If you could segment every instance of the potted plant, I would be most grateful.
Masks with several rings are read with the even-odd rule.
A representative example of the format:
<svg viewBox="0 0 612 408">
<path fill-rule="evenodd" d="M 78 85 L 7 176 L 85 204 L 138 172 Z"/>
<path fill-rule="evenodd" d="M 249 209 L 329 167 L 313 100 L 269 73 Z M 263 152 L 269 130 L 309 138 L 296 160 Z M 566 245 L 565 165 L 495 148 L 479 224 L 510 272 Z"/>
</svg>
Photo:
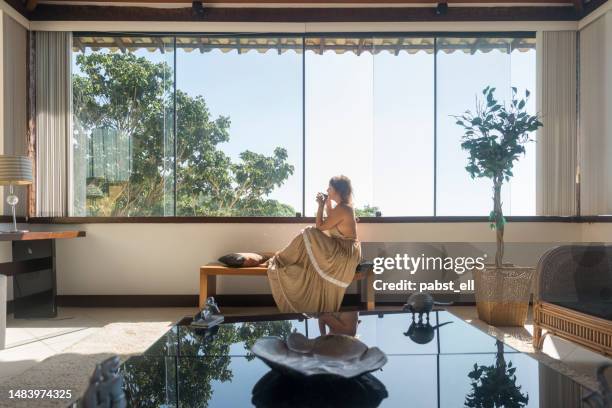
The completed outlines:
<svg viewBox="0 0 612 408">
<path fill-rule="evenodd" d="M 529 399 L 528 394 L 524 395 L 521 391 L 521 386 L 517 385 L 515 372 L 516 368 L 512 366 L 512 362 L 506 364 L 503 351 L 504 344 L 500 341 L 496 340 L 497 351 L 495 365 L 487 366 L 474 364 L 474 369 L 467 375 L 471 380 L 472 391 L 466 398 L 465 407 L 474 408 L 522 408 L 528 405 Z"/>
<path fill-rule="evenodd" d="M 537 115 L 531 115 L 525 110 L 530 93 L 526 90 L 524 98 L 518 97 L 516 88 L 512 86 L 512 96 L 509 106 L 499 103 L 494 95 L 495 87 L 487 87 L 483 90 L 484 100 L 477 100 L 475 112 L 467 111 L 462 116 L 455 116 L 458 125 L 466 130 L 462 138 L 461 147 L 469 153 L 466 169 L 472 178 L 490 178 L 493 184 L 493 209 L 489 215 L 490 227 L 496 231 L 496 253 L 494 265 L 487 265 L 484 269 L 475 271 L 475 294 L 479 318 L 489 324 L 503 326 L 521 326 L 525 323 L 534 268 L 520 267 L 503 264 L 504 246 L 503 236 L 506 222 L 502 210 L 501 191 L 503 183 L 510 180 L 514 164 L 525 152 L 525 145 L 532 141 L 529 134 L 543 125 Z"/>
</svg>

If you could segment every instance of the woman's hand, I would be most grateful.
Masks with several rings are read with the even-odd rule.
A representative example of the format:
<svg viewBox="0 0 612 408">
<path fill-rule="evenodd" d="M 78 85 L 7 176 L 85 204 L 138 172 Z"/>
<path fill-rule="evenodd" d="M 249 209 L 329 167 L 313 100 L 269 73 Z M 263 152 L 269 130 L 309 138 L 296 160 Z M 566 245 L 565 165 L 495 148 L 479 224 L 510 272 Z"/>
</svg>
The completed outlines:
<svg viewBox="0 0 612 408">
<path fill-rule="evenodd" d="M 319 206 L 323 206 L 327 200 L 327 196 L 324 194 L 320 192 L 318 194 L 317 192 L 316 200 Z"/>
</svg>

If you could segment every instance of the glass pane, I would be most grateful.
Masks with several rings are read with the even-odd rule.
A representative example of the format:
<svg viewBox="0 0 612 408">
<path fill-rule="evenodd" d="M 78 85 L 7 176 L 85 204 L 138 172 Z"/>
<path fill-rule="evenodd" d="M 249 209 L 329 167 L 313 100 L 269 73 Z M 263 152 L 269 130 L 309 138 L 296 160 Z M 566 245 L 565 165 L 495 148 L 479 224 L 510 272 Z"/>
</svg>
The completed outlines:
<svg viewBox="0 0 612 408">
<path fill-rule="evenodd" d="M 354 203 L 359 216 L 374 216 L 378 210 L 383 215 L 433 215 L 433 38 L 384 37 L 376 38 L 321 38 L 309 37 L 307 41 L 306 68 L 306 215 L 314 215 L 316 208 L 314 197 L 318 191 L 325 191 L 329 180 L 334 175 L 343 174 L 351 178 L 354 190 Z"/>
<path fill-rule="evenodd" d="M 405 407 L 418 408 L 452 407 L 461 405 L 439 405 L 438 396 L 438 370 L 437 355 L 402 355 L 392 356 L 382 369 L 371 374 L 383 383 L 388 393 L 387 397 L 379 404 L 383 408 Z"/>
<path fill-rule="evenodd" d="M 302 210 L 302 38 L 240 37 L 177 37 L 177 216 L 293 216 Z"/>
<path fill-rule="evenodd" d="M 509 215 L 520 215 L 525 216 L 536 215 L 536 142 L 526 144 L 526 154 L 515 163 L 513 170 L 514 175 L 507 187 L 510 194 L 508 205 L 505 209 Z M 523 49 L 513 47 L 511 54 L 511 72 L 512 86 L 517 87 L 521 97 L 526 89 L 530 91 L 532 95 L 527 103 L 527 111 L 532 115 L 536 114 L 536 52 L 535 47 Z M 529 138 L 535 141 L 535 131 Z"/>
<path fill-rule="evenodd" d="M 332 176 L 343 174 L 351 179 L 354 192 L 354 207 L 362 210 L 374 206 L 373 195 L 373 136 L 374 116 L 373 103 L 374 99 L 373 78 L 374 68 L 372 51 L 372 39 L 356 38 L 308 38 L 305 65 L 306 155 L 305 199 L 307 216 L 315 216 L 317 208 L 315 197 L 318 192 L 325 192 Z"/>
<path fill-rule="evenodd" d="M 522 95 L 526 86 L 535 94 L 535 55 L 533 39 L 477 38 L 438 38 L 437 71 L 437 101 L 438 105 L 437 124 L 437 215 L 488 215 L 492 208 L 492 182 L 488 179 L 472 179 L 465 169 L 468 155 L 460 146 L 463 131 L 456 123 L 455 115 L 459 115 L 468 110 L 475 110 L 476 98 L 481 98 L 484 87 L 491 86 L 496 88 L 495 95 L 500 102 L 509 103 L 512 85 L 517 87 Z M 535 213 L 535 150 L 531 143 L 527 148 L 527 155 L 514 164 L 516 177 L 502 187 L 502 199 L 505 215 L 527 215 Z M 514 187 L 515 193 L 511 193 Z"/>
<path fill-rule="evenodd" d="M 173 39 L 164 37 L 75 37 L 73 41 L 73 199 L 71 215 L 80 216 L 154 216 L 173 215 L 173 170 L 171 150 L 173 143 Z"/>
<path fill-rule="evenodd" d="M 434 70 L 433 38 L 403 38 L 375 39 L 374 71 L 373 76 L 374 86 L 373 105 L 374 109 L 373 178 L 373 203 L 383 216 L 433 216 L 434 164 Z"/>
</svg>

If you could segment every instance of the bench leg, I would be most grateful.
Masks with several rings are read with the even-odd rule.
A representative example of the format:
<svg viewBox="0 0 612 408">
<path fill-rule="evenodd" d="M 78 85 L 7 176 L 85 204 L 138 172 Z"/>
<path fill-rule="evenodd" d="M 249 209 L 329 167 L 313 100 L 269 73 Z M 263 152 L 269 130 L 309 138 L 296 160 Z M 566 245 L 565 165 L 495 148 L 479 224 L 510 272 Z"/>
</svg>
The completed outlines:
<svg viewBox="0 0 612 408">
<path fill-rule="evenodd" d="M 207 298 L 211 296 L 216 296 L 216 275 L 210 275 L 206 273 L 201 271 L 200 274 L 200 281 L 199 304 L 199 308 L 202 309 L 206 303 Z"/>
<path fill-rule="evenodd" d="M 208 294 L 208 275 L 205 273 L 201 271 L 200 274 L 200 280 L 199 301 L 199 309 L 203 309 L 204 305 L 205 305 Z"/>
<path fill-rule="evenodd" d="M 212 296 L 216 296 L 216 280 L 217 276 L 215 275 L 208 275 L 207 282 L 208 280 L 208 297 Z"/>
<path fill-rule="evenodd" d="M 375 291 L 373 285 L 374 275 L 373 271 L 368 271 L 365 281 L 366 289 L 366 294 L 367 310 L 371 310 L 375 309 Z"/>
</svg>

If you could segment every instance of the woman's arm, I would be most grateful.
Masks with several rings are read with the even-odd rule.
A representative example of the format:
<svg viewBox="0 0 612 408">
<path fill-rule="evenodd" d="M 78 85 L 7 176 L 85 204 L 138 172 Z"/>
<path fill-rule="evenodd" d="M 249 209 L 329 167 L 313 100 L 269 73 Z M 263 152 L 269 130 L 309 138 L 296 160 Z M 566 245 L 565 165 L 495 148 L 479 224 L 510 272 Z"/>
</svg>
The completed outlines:
<svg viewBox="0 0 612 408">
<path fill-rule="evenodd" d="M 319 228 L 323 223 L 323 215 L 324 205 L 320 200 L 316 216 L 316 227 Z"/>
<path fill-rule="evenodd" d="M 319 230 L 323 231 L 328 230 L 339 224 L 342 220 L 341 210 L 338 207 L 327 211 L 327 217 L 323 220 L 323 207 L 325 206 L 320 204 L 317 213 L 316 222 L 316 226 Z"/>
</svg>

